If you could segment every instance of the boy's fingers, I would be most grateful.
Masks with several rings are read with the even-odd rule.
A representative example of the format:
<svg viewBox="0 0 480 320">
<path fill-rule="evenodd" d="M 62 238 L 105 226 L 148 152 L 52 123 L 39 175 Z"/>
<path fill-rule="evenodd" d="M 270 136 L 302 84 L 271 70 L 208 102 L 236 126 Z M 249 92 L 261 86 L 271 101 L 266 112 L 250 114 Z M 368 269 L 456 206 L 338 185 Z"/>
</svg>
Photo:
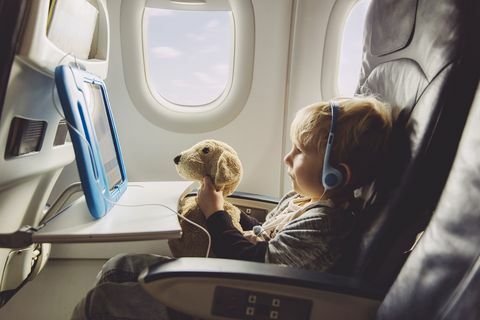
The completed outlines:
<svg viewBox="0 0 480 320">
<path fill-rule="evenodd" d="M 209 190 L 213 190 L 215 189 L 213 185 L 213 183 L 210 177 L 209 176 L 205 176 L 203 179 L 203 185 L 205 188 L 205 189 Z"/>
<path fill-rule="evenodd" d="M 213 190 L 218 192 L 222 190 L 223 190 L 223 186 L 218 188 L 218 190 L 214 185 L 212 179 L 210 176 L 204 176 L 203 179 L 203 184 L 206 189 Z"/>
<path fill-rule="evenodd" d="M 211 186 L 212 184 L 211 178 L 208 176 L 204 176 L 203 179 L 203 184 L 207 186 Z"/>
</svg>

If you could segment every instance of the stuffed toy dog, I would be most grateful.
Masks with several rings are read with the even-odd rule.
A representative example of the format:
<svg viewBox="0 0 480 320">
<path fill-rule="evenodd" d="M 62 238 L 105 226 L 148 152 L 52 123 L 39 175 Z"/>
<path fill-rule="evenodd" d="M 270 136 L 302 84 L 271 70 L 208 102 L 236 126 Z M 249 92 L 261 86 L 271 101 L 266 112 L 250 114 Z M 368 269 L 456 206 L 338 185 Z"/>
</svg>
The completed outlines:
<svg viewBox="0 0 480 320">
<path fill-rule="evenodd" d="M 174 159 L 178 174 L 187 180 L 202 181 L 204 176 L 209 176 L 217 190 L 222 190 L 224 198 L 233 193 L 240 182 L 242 175 L 242 168 L 241 163 L 234 149 L 225 143 L 214 140 L 205 140 L 198 143 L 189 149 L 184 151 Z M 182 237 L 178 239 L 169 240 L 169 246 L 174 257 L 191 256 L 206 256 L 208 244 L 208 238 L 204 231 L 185 220 L 180 218 L 180 224 L 182 228 Z M 197 204 L 196 197 L 191 196 L 180 199 L 178 212 L 190 220 L 206 228 L 206 221 L 203 214 Z M 225 210 L 232 218 L 233 225 L 242 233 L 242 229 L 240 223 L 240 210 L 227 201 L 223 204 Z"/>
</svg>

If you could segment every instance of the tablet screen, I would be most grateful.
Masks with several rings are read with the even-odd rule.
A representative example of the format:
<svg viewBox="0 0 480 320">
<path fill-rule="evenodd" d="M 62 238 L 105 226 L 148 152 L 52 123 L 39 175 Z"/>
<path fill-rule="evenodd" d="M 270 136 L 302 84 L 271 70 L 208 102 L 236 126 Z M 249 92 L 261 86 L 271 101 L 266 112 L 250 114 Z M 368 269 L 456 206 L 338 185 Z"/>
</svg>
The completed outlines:
<svg viewBox="0 0 480 320">
<path fill-rule="evenodd" d="M 122 177 L 119 166 L 116 152 L 110 128 L 110 126 L 107 114 L 101 87 L 99 85 L 85 82 L 86 100 L 92 120 L 100 151 L 101 158 L 106 172 L 109 186 L 109 190 L 111 190 L 122 181 Z"/>
</svg>

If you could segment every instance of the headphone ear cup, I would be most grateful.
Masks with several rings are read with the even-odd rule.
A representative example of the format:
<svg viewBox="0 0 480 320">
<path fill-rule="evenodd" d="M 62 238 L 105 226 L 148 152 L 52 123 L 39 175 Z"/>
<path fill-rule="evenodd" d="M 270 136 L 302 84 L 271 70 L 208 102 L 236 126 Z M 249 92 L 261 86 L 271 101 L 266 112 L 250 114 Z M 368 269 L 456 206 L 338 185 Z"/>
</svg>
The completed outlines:
<svg viewBox="0 0 480 320">
<path fill-rule="evenodd" d="M 322 183 L 325 189 L 326 190 L 330 190 L 335 188 L 339 186 L 343 183 L 343 174 L 338 170 L 332 167 L 328 166 L 328 167 L 324 169 L 324 172 L 322 178 Z"/>
</svg>

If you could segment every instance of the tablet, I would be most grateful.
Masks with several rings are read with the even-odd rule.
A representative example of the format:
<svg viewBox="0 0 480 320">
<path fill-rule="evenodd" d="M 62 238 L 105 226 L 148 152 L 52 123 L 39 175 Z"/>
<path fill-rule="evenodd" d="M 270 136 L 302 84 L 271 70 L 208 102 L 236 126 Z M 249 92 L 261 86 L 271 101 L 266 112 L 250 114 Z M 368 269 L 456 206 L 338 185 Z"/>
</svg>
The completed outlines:
<svg viewBox="0 0 480 320">
<path fill-rule="evenodd" d="M 55 69 L 55 83 L 66 120 L 69 125 L 69 131 L 75 154 L 77 166 L 88 208 L 92 216 L 96 219 L 103 217 L 121 197 L 127 186 L 127 178 L 126 171 L 105 84 L 99 77 L 77 68 L 63 64 Z"/>
</svg>

